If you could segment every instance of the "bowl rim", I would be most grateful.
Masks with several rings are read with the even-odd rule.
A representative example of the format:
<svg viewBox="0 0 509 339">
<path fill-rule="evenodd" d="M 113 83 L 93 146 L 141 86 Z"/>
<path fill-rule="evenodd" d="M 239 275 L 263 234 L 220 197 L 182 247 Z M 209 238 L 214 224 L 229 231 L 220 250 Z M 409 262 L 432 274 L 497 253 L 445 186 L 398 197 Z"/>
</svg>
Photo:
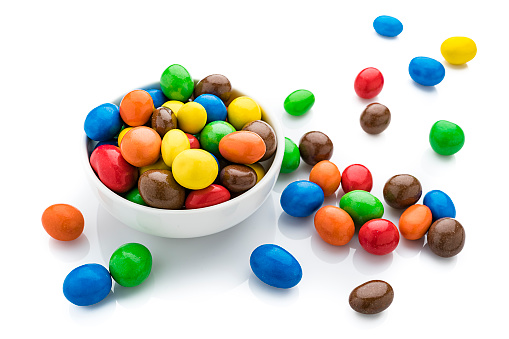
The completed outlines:
<svg viewBox="0 0 509 339">
<path fill-rule="evenodd" d="M 270 158 L 263 162 L 270 162 L 270 167 L 261 180 L 252 188 L 240 195 L 225 202 L 210 206 L 190 210 L 186 209 L 171 210 L 142 205 L 132 202 L 111 190 L 99 180 L 89 161 L 90 153 L 94 148 L 89 148 L 90 142 L 96 142 L 91 139 L 83 132 L 81 143 L 81 157 L 84 167 L 87 176 L 92 179 L 93 183 L 101 192 L 114 201 L 118 201 L 122 204 L 129 204 L 129 207 L 144 213 L 164 215 L 206 214 L 215 210 L 225 209 L 231 206 L 237 205 L 248 199 L 262 189 L 274 177 L 274 185 L 279 174 L 284 154 L 285 143 L 285 139 L 282 127 L 278 117 L 273 114 L 267 114 L 259 100 L 252 98 L 257 102 L 261 109 L 262 113 L 262 120 L 267 122 L 274 130 L 277 140 L 277 148 L 275 154 Z M 160 82 L 154 82 L 136 89 L 160 89 Z M 234 98 L 247 95 L 236 89 L 231 89 L 234 94 L 227 103 L 231 102 Z M 125 94 L 120 97 L 110 102 L 118 106 Z"/>
</svg>

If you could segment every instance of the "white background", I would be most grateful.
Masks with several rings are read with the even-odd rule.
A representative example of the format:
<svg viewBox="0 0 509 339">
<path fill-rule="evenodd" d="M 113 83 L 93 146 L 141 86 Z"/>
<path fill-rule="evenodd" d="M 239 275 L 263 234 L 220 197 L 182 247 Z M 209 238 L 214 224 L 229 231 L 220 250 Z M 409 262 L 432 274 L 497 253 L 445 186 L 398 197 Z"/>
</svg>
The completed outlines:
<svg viewBox="0 0 509 339">
<path fill-rule="evenodd" d="M 170 337 L 174 338 L 315 337 L 460 337 L 467 334 L 500 337 L 507 334 L 508 305 L 507 268 L 507 152 L 508 30 L 502 1 L 259 1 L 251 3 L 239 1 L 118 1 L 14 1 L 2 3 L 0 14 L 1 42 L 1 134 L 2 207 L 0 331 L 2 337 L 26 337 L 47 334 L 53 337 Z M 158 80 L 164 68 L 174 63 L 183 64 L 197 80 L 214 73 L 225 74 L 233 84 L 280 117 L 286 136 L 297 142 L 306 131 L 319 130 L 329 135 L 334 144 L 333 160 L 341 171 L 353 162 L 366 165 L 375 177 L 372 193 L 381 199 L 384 182 L 394 174 L 409 173 L 421 180 L 424 193 L 436 188 L 447 192 L 456 204 L 457 218 L 466 230 L 466 246 L 458 256 L 445 260 L 434 255 L 423 241 L 401 241 L 394 253 L 377 258 L 359 247 L 356 237 L 345 247 L 332 247 L 321 240 L 314 229 L 312 217 L 297 219 L 285 215 L 279 204 L 280 193 L 289 182 L 308 177 L 310 167 L 302 163 L 297 172 L 281 175 L 270 197 L 258 212 L 241 224 L 220 234 L 198 239 L 163 239 L 139 233 L 116 221 L 96 201 L 86 183 L 78 150 L 83 132 L 83 122 L 88 111 L 135 88 Z M 151 250 L 154 261 L 152 273 L 142 285 L 132 288 L 115 287 L 103 302 L 91 307 L 75 307 L 64 298 L 61 287 L 66 274 L 81 264 L 95 262 L 107 266 L 111 253 L 125 242 L 141 242 Z M 276 243 L 291 252 L 303 266 L 303 279 L 294 289 L 280 290 L 262 284 L 249 269 L 249 255 L 261 243 Z M 85 231 L 78 240 L 64 244 L 48 237 L 39 221 L 45 208 L 54 203 L 70 203 L 81 210 L 85 218 Z M 395 299 L 389 309 L 375 316 L 362 316 L 351 309 L 347 298 L 354 287 L 371 279 L 384 279 L 394 287 Z M 453 157 L 440 157 L 431 150 L 428 140 L 429 128 L 440 118 L 460 124 L 466 135 L 465 147 Z M 446 78 L 434 88 L 425 88 L 411 81 L 406 67 L 414 56 L 428 56 L 445 63 Z M 450 36 L 468 36 L 477 43 L 478 55 L 466 66 L 449 66 L 440 55 L 440 44 Z M 375 101 L 385 104 L 393 112 L 390 127 L 379 136 L 364 134 L 358 121 L 364 106 Z M 369 66 L 380 69 L 386 81 L 381 94 L 371 101 L 357 98 L 352 84 L 359 71 Z M 316 104 L 306 116 L 292 117 L 284 112 L 283 101 L 290 92 L 303 87 L 315 93 Z M 403 34 L 393 39 L 378 36 L 372 28 L 373 19 L 382 14 L 395 16 L 405 24 Z M 400 213 L 386 205 L 385 217 L 397 223 Z M 338 196 L 324 202 L 338 205 Z"/>
</svg>

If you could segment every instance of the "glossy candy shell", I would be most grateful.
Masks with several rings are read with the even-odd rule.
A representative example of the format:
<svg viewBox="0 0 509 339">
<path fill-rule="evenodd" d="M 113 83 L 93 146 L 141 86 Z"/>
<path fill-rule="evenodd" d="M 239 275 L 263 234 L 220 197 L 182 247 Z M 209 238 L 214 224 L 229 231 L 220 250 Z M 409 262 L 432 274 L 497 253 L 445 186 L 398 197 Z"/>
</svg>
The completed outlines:
<svg viewBox="0 0 509 339">
<path fill-rule="evenodd" d="M 367 192 L 371 191 L 373 184 L 373 180 L 372 175 L 368 168 L 360 164 L 354 164 L 349 166 L 343 171 L 341 180 L 341 184 L 344 194 L 356 190 L 362 190 Z"/>
<path fill-rule="evenodd" d="M 335 246 L 339 246 L 347 244 L 352 238 L 355 232 L 355 226 L 353 220 L 347 212 L 336 206 L 327 205 L 320 208 L 315 214 L 314 221 L 315 228 L 320 237 L 326 242 Z"/>
<path fill-rule="evenodd" d="M 382 90 L 384 83 L 384 79 L 382 73 L 377 69 L 372 67 L 368 67 L 361 71 L 357 76 L 354 82 L 354 89 L 357 95 L 362 98 L 367 99 L 373 98 L 379 94 Z"/>
<path fill-rule="evenodd" d="M 235 163 L 244 164 L 251 164 L 257 162 L 264 156 L 266 149 L 263 139 L 256 133 L 249 131 L 235 131 L 237 132 L 230 133 L 226 135 L 220 140 L 218 148 L 221 155 L 227 160 Z"/>
<path fill-rule="evenodd" d="M 132 129 L 125 134 L 120 145 L 120 149 L 123 157 L 127 162 L 134 166 L 139 167 L 147 166 L 155 163 L 159 159 L 161 152 L 161 137 L 154 129 L 144 126 L 139 126 Z"/>
<path fill-rule="evenodd" d="M 455 256 L 462 251 L 465 243 L 465 231 L 462 225 L 456 220 L 452 218 L 441 218 L 434 222 L 429 229 L 427 235 L 427 244 L 432 252 L 441 257 L 447 258 Z"/>
<path fill-rule="evenodd" d="M 286 112 L 297 117 L 306 113 L 311 109 L 315 102 L 315 97 L 313 93 L 308 90 L 300 89 L 295 91 L 288 95 L 284 102 L 284 108 Z"/>
<path fill-rule="evenodd" d="M 386 255 L 393 251 L 397 246 L 400 238 L 398 229 L 391 221 L 384 219 L 372 219 L 367 222 L 360 228 L 358 236 L 360 245 L 369 253 L 377 255 Z"/>
<path fill-rule="evenodd" d="M 216 156 L 220 156 L 219 146 L 220 140 L 227 135 L 236 131 L 232 125 L 227 122 L 223 121 L 212 121 L 205 126 L 200 133 L 200 143 L 202 148 Z"/>
<path fill-rule="evenodd" d="M 47 233 L 54 239 L 62 241 L 70 241 L 76 239 L 82 234 L 84 227 L 84 218 L 81 212 L 73 206 L 66 204 L 54 204 L 45 209 L 42 215 L 41 220 L 43 226 Z"/>
<path fill-rule="evenodd" d="M 121 102 L 119 107 L 120 115 L 125 123 L 130 126 L 140 126 L 145 124 L 151 117 L 154 107 L 153 100 L 149 93 L 144 90 L 133 90 L 124 96 Z"/>
<path fill-rule="evenodd" d="M 320 208 L 324 201 L 324 194 L 322 189 L 316 184 L 306 180 L 291 182 L 282 192 L 280 199 L 281 206 L 286 213 L 295 217 L 306 217 L 314 213 Z"/>
<path fill-rule="evenodd" d="M 429 141 L 432 148 L 435 152 L 441 155 L 452 155 L 458 152 L 464 146 L 465 140 L 465 136 L 463 131 L 460 126 L 454 123 L 444 120 L 440 120 L 435 123 L 432 127 L 430 131 L 429 137 Z"/>
<path fill-rule="evenodd" d="M 104 266 L 97 264 L 86 264 L 73 269 L 66 277 L 63 284 L 63 292 L 65 297 L 72 303 L 78 306 L 89 306 L 98 303 L 108 296 L 112 286 L 112 282 L 110 274 Z"/>
<path fill-rule="evenodd" d="M 285 144 L 284 155 L 281 167 L 281 173 L 290 173 L 294 171 L 299 167 L 301 158 L 299 149 L 297 145 L 289 138 L 285 137 Z"/>
<path fill-rule="evenodd" d="M 416 57 L 410 61 L 408 70 L 411 78 L 416 82 L 421 85 L 426 86 L 434 86 L 440 83 L 444 79 L 445 75 L 445 68 L 441 63 L 434 59 L 427 57 Z"/>
<path fill-rule="evenodd" d="M 229 191 L 225 187 L 215 184 L 213 184 L 203 189 L 194 191 L 190 193 L 186 199 L 185 205 L 186 209 L 191 209 L 202 208 L 219 204 L 229 200 L 231 195 Z"/>
<path fill-rule="evenodd" d="M 461 65 L 466 63 L 473 59 L 477 52 L 477 48 L 475 43 L 472 39 L 465 37 L 452 37 L 447 39 L 442 43 L 441 48 L 441 53 L 445 60 L 451 64 L 457 65 Z"/>
<path fill-rule="evenodd" d="M 103 184 L 116 193 L 123 193 L 128 191 L 136 185 L 138 177 L 138 169 L 130 164 L 122 157 L 120 149 L 118 147 L 111 145 L 104 145 L 95 149 L 90 156 L 90 164 Z"/>
<path fill-rule="evenodd" d="M 386 282 L 381 280 L 372 280 L 356 287 L 351 293 L 349 297 L 349 303 L 352 309 L 363 314 L 377 314 L 387 309 L 392 304 L 394 297 L 394 292 L 392 286 Z"/>
<path fill-rule="evenodd" d="M 339 170 L 335 164 L 327 160 L 322 160 L 313 167 L 310 172 L 309 177 L 309 181 L 313 182 L 317 184 L 321 187 L 324 192 L 324 196 L 326 197 L 334 194 L 339 187 L 341 182 L 341 174 Z"/>
<path fill-rule="evenodd" d="M 213 121 L 225 121 L 227 116 L 227 110 L 225 105 L 222 100 L 218 97 L 212 94 L 203 94 L 192 100 L 195 102 L 201 104 L 205 108 L 207 115 L 207 119 L 206 123 L 209 123 Z"/>
<path fill-rule="evenodd" d="M 259 105 L 250 97 L 243 96 L 235 99 L 228 105 L 227 112 L 228 122 L 234 126 L 236 130 L 241 130 L 244 125 L 252 121 L 259 120 L 261 119 L 261 110 Z"/>
<path fill-rule="evenodd" d="M 97 141 L 105 141 L 113 138 L 119 133 L 123 125 L 118 106 L 110 103 L 106 103 L 99 106 L 90 111 L 87 116 L 84 123 L 84 129 L 87 136 L 91 139 Z"/>
<path fill-rule="evenodd" d="M 438 190 L 432 190 L 425 195 L 423 200 L 423 204 L 427 206 L 431 211 L 433 219 L 433 222 L 444 217 L 455 218 L 456 212 L 454 204 L 452 200 L 445 192 Z"/>
<path fill-rule="evenodd" d="M 127 287 L 137 286 L 147 279 L 150 274 L 152 267 L 152 256 L 149 250 L 144 245 L 136 243 L 129 243 L 121 246 L 116 250 L 112 254 L 109 261 L 109 270 L 112 277 L 119 285 Z"/>
<path fill-rule="evenodd" d="M 218 163 L 212 154 L 202 149 L 191 149 L 183 151 L 176 156 L 173 162 L 172 167 L 173 176 L 178 183 L 184 187 L 195 190 L 202 189 L 212 184 L 218 175 Z"/>
<path fill-rule="evenodd" d="M 377 197 L 365 191 L 356 190 L 345 194 L 340 200 L 340 207 L 348 213 L 352 218 L 356 226 L 359 227 L 363 225 L 370 220 L 380 218 L 384 215 L 384 209 L 383 205 Z"/>
<path fill-rule="evenodd" d="M 376 18 L 373 23 L 374 28 L 377 33 L 383 36 L 392 37 L 398 36 L 403 30 L 403 25 L 400 20 L 391 16 L 383 15 Z"/>
<path fill-rule="evenodd" d="M 183 151 L 190 149 L 190 144 L 189 139 L 183 131 L 179 129 L 172 129 L 166 133 L 162 140 L 161 147 L 161 151 L 162 157 L 164 161 L 167 166 L 172 167 L 173 162 L 176 156 Z"/>
<path fill-rule="evenodd" d="M 188 100 L 193 93 L 194 89 L 194 83 L 188 71 L 182 66 L 178 64 L 173 64 L 166 69 L 162 74 L 160 79 L 160 83 L 161 89 L 166 97 L 171 100 L 176 100 L 184 102 Z"/>
<path fill-rule="evenodd" d="M 432 215 L 431 211 L 427 206 L 419 204 L 415 204 L 407 208 L 401 215 L 399 221 L 399 228 L 401 235 L 405 238 L 409 240 L 416 240 L 421 238 L 425 235 L 432 223 Z"/>
<path fill-rule="evenodd" d="M 298 261 L 287 251 L 278 245 L 270 244 L 265 244 L 256 248 L 252 253 L 250 257 L 250 265 L 253 272 L 260 280 L 268 285 L 278 288 L 282 288 L 287 289 L 296 286 L 302 278 L 302 269 Z"/>
</svg>

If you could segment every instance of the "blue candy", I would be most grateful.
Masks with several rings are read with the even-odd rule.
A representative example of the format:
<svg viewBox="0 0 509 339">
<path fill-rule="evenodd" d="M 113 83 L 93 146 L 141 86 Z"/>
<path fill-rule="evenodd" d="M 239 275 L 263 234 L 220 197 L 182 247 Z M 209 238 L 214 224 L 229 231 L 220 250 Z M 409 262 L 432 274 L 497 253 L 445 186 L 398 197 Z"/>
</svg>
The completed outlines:
<svg viewBox="0 0 509 339">
<path fill-rule="evenodd" d="M 214 95 L 210 94 L 203 94 L 199 96 L 193 101 L 202 105 L 205 109 L 207 113 L 207 123 L 214 121 L 225 121 L 227 116 L 227 111 L 226 107 L 223 102 L 220 98 Z"/>
<path fill-rule="evenodd" d="M 95 304 L 103 300 L 110 292 L 112 285 L 112 280 L 109 271 L 104 266 L 97 264 L 85 264 L 74 269 L 68 274 L 63 283 L 63 292 L 65 297 L 72 303 L 78 306 L 87 306 Z"/>
<path fill-rule="evenodd" d="M 376 18 L 373 23 L 373 27 L 378 34 L 389 37 L 394 37 L 400 34 L 403 30 L 403 26 L 401 22 L 396 18 L 389 16 L 383 15 Z"/>
<path fill-rule="evenodd" d="M 94 148 L 94 149 L 100 146 L 105 145 L 113 145 L 117 147 L 118 147 L 118 140 L 116 139 L 109 139 L 111 140 L 102 141 L 98 142 Z"/>
<path fill-rule="evenodd" d="M 456 214 L 455 206 L 451 199 L 447 194 L 442 191 L 438 190 L 432 190 L 425 195 L 423 200 L 423 204 L 427 206 L 431 210 L 433 222 L 441 218 L 448 217 L 455 218 Z"/>
<path fill-rule="evenodd" d="M 166 101 L 170 101 L 169 100 L 160 89 L 145 89 L 150 95 L 152 98 L 154 107 L 157 108 L 161 107 Z"/>
<path fill-rule="evenodd" d="M 279 288 L 291 288 L 298 284 L 302 278 L 302 269 L 298 261 L 287 251 L 281 247 L 273 244 L 265 244 L 256 248 L 252 253 L 250 259 L 250 265 L 253 272 L 261 281 L 271 286 Z"/>
<path fill-rule="evenodd" d="M 445 69 L 443 65 L 438 61 L 434 59 L 427 57 L 416 57 L 411 60 L 408 68 L 410 76 L 414 81 L 422 85 L 427 86 L 434 86 L 440 83 L 444 79 L 445 75 Z"/>
<path fill-rule="evenodd" d="M 106 103 L 99 106 L 90 111 L 85 119 L 84 128 L 86 135 L 91 139 L 97 141 L 105 141 L 113 138 L 119 133 L 123 125 L 123 122 L 120 115 L 118 106 L 110 103 Z"/>
<path fill-rule="evenodd" d="M 283 209 L 289 215 L 296 217 L 306 217 L 317 211 L 320 208 L 324 201 L 324 191 L 316 184 L 306 180 L 291 182 L 284 190 L 281 195 L 280 202 Z"/>
</svg>

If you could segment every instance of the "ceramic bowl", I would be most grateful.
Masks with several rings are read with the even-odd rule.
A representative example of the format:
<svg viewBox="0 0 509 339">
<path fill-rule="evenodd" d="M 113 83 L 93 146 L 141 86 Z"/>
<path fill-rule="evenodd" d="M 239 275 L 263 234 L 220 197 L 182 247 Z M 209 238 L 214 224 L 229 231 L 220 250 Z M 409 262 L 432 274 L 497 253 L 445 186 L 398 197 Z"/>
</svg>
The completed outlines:
<svg viewBox="0 0 509 339">
<path fill-rule="evenodd" d="M 113 216 L 127 226 L 142 232 L 162 237 L 175 238 L 189 238 L 205 236 L 217 233 L 232 227 L 238 224 L 247 218 L 257 210 L 271 193 L 279 174 L 284 153 L 285 143 L 284 135 L 278 118 L 272 113 L 265 111 L 262 104 L 254 97 L 262 109 L 262 119 L 272 126 L 277 138 L 277 149 L 273 157 L 261 163 L 266 170 L 265 176 L 252 188 L 239 196 L 220 204 L 204 208 L 189 210 L 169 210 L 140 205 L 128 200 L 107 188 L 97 177 L 90 164 L 89 157 L 97 142 L 93 141 L 83 134 L 81 146 L 81 156 L 83 163 L 86 177 L 94 194 L 105 209 Z M 140 87 L 143 89 L 160 88 L 159 82 Z M 234 89 L 230 101 L 235 98 L 246 94 Z M 122 97 L 112 101 L 112 103 L 119 105 Z"/>
</svg>

